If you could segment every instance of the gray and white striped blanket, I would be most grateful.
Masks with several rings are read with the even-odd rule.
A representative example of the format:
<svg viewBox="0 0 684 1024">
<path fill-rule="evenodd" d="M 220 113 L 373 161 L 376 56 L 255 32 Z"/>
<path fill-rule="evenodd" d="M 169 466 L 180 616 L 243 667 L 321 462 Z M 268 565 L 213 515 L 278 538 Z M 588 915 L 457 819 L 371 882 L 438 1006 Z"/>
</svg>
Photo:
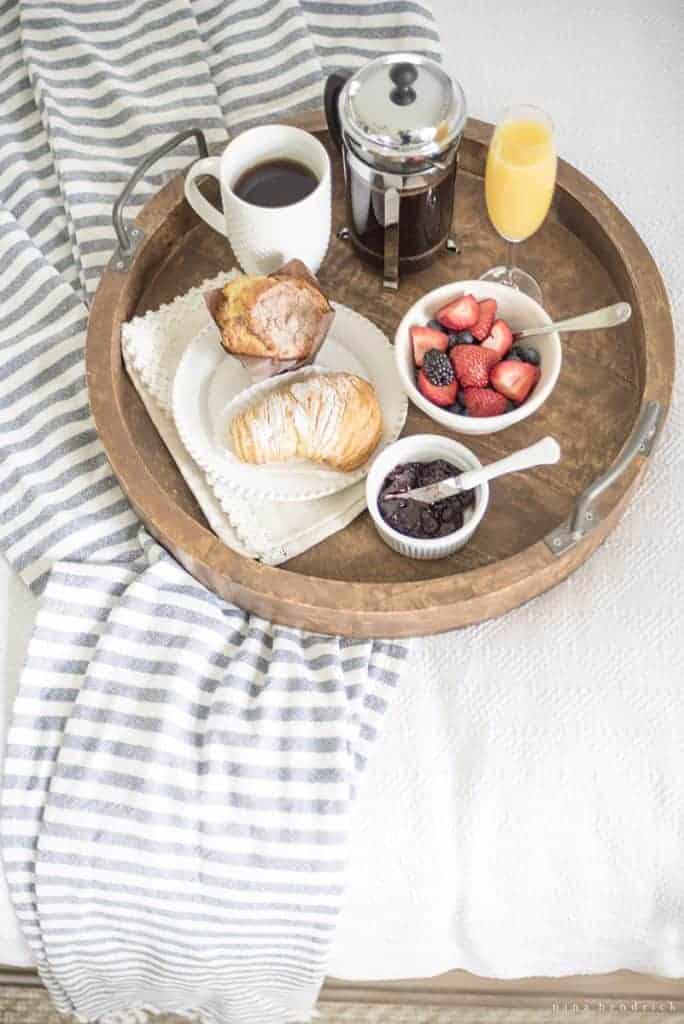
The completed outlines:
<svg viewBox="0 0 684 1024">
<path fill-rule="evenodd" d="M 247 125 L 320 104 L 323 77 L 332 66 L 356 66 L 379 52 L 408 48 L 435 55 L 439 46 L 429 10 L 418 0 L 108 0 L 0 0 L 0 547 L 42 602 L 15 710 L 4 769 L 2 840 L 7 879 L 18 916 L 55 1003 L 85 1020 L 134 1020 L 146 1008 L 195 1014 L 205 1022 L 279 1022 L 309 1019 L 320 985 L 343 891 L 349 814 L 355 788 L 406 651 L 403 645 L 308 635 L 251 617 L 204 590 L 144 534 L 113 477 L 90 420 L 82 361 L 87 303 L 112 248 L 111 204 L 133 168 L 160 139 L 188 126 L 201 126 L 212 144 Z M 180 151 L 135 196 L 137 206 L 189 160 Z"/>
</svg>

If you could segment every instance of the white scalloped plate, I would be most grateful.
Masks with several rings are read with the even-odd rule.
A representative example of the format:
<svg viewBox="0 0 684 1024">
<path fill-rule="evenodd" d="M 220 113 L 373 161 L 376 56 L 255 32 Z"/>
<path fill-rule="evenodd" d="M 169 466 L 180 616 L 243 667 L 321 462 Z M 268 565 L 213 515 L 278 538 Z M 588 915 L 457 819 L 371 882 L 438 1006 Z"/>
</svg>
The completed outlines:
<svg viewBox="0 0 684 1024">
<path fill-rule="evenodd" d="M 227 407 L 248 389 L 255 398 L 265 389 L 273 386 L 273 379 L 253 386 L 240 362 L 221 348 L 216 327 L 211 323 L 189 343 L 177 369 L 172 388 L 172 413 L 181 439 L 188 452 L 211 480 L 219 480 L 243 496 L 282 501 L 306 501 L 332 494 L 364 478 L 371 462 L 350 473 L 341 473 L 307 461 L 288 462 L 281 465 L 253 466 L 242 463 L 215 439 L 224 428 Z M 391 346 L 382 332 L 366 318 L 342 305 L 333 303 L 336 313 L 334 322 L 316 361 L 316 368 L 353 372 L 366 379 L 374 386 L 383 414 L 383 436 L 374 456 L 399 436 L 407 414 L 407 399 L 400 382 Z M 282 383 L 288 375 L 282 375 L 277 382 Z"/>
</svg>

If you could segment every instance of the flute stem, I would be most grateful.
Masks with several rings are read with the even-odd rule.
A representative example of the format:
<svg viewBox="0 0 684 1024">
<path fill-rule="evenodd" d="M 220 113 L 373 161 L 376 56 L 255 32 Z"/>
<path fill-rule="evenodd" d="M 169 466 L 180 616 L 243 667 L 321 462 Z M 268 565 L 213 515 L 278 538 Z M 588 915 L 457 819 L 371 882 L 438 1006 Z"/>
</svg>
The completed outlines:
<svg viewBox="0 0 684 1024">
<path fill-rule="evenodd" d="M 516 262 L 515 243 L 507 239 L 506 262 L 506 283 L 511 286 L 514 286 L 513 272 L 515 268 Z"/>
</svg>

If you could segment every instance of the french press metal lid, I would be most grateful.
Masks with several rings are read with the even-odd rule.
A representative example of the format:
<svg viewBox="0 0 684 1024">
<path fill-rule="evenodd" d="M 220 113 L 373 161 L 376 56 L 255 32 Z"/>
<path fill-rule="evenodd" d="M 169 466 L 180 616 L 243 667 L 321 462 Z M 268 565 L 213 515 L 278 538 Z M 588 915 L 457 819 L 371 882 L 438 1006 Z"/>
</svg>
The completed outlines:
<svg viewBox="0 0 684 1024">
<path fill-rule="evenodd" d="M 450 150 L 459 141 L 466 119 L 466 103 L 462 87 L 436 62 L 420 54 L 389 54 L 372 61 L 347 79 L 339 94 L 338 110 L 341 135 L 360 157 L 376 168 L 401 173 L 411 173 L 428 166 Z"/>
</svg>

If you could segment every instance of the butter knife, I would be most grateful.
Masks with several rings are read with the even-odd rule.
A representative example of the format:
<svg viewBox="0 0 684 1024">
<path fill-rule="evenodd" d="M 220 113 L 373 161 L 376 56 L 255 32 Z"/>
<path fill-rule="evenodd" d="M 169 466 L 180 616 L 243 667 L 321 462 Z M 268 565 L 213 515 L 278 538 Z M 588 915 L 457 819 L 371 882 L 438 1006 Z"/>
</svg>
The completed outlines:
<svg viewBox="0 0 684 1024">
<path fill-rule="evenodd" d="M 468 470 L 455 477 L 450 477 L 437 483 L 402 492 L 395 492 L 383 495 L 383 499 L 412 499 L 422 503 L 429 504 L 474 488 L 485 481 L 510 473 L 541 465 L 557 463 L 561 456 L 561 450 L 557 441 L 552 436 L 548 436 L 530 446 L 479 469 Z"/>
</svg>

